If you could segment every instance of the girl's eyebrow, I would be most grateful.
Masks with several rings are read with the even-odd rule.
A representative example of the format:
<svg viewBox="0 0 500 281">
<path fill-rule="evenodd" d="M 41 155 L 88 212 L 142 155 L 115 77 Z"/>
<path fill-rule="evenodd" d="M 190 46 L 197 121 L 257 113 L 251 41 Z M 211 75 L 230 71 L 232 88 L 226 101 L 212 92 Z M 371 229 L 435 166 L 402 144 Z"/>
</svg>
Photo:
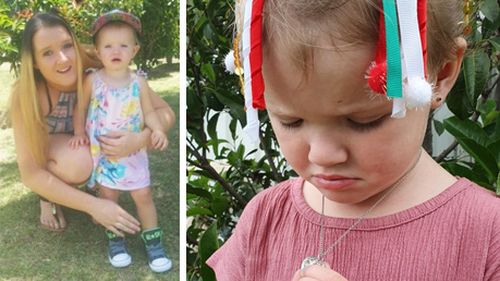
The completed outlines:
<svg viewBox="0 0 500 281">
<path fill-rule="evenodd" d="M 354 104 L 349 104 L 349 100 L 347 103 L 343 103 L 343 107 L 344 106 L 348 105 L 342 110 L 333 115 L 342 115 L 361 114 L 365 114 L 370 111 L 371 112 L 375 111 L 380 112 L 392 109 L 392 105 L 387 98 L 379 96 L 374 96 L 371 101 L 358 102 Z M 277 116 L 284 117 L 291 117 L 295 115 L 295 111 L 293 108 L 289 108 L 281 104 L 276 106 L 268 106 L 267 110 L 272 112 L 272 114 Z"/>
<path fill-rule="evenodd" d="M 350 113 L 348 114 L 365 114 L 368 112 L 381 112 L 387 110 L 391 110 L 392 108 L 391 103 L 387 102 L 382 101 L 384 100 L 378 101 L 373 100 L 371 103 L 365 103 L 362 105 L 357 106 L 353 107 Z M 378 97 L 373 98 L 378 100 Z"/>
<path fill-rule="evenodd" d="M 283 118 L 291 118 L 297 115 L 298 109 L 281 104 L 280 103 L 276 104 L 268 103 L 266 106 L 266 110 L 272 114 L 278 117 Z"/>
<path fill-rule="evenodd" d="M 388 98 L 379 94 L 372 92 L 368 85 L 365 85 L 363 88 L 364 93 L 367 97 L 367 99 L 352 106 L 351 113 L 360 113 L 372 110 L 381 110 L 388 107 L 392 108 L 392 104 Z"/>
<path fill-rule="evenodd" d="M 268 107 L 267 111 L 269 111 L 274 115 L 282 117 L 288 117 L 293 115 L 292 112 L 283 110 L 280 108 L 272 108 L 270 111 Z"/>
</svg>

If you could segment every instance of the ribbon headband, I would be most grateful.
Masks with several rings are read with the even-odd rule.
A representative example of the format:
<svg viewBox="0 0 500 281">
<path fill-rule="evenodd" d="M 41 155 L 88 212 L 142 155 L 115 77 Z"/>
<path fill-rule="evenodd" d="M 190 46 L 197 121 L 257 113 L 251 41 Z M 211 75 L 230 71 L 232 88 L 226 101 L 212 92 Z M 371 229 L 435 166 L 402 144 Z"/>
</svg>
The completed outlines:
<svg viewBox="0 0 500 281">
<path fill-rule="evenodd" d="M 432 87 L 426 80 L 427 47 L 426 42 L 426 0 L 396 0 L 396 4 L 391 0 L 382 0 L 383 6 L 379 21 L 379 39 L 377 43 L 377 49 L 374 61 L 368 69 L 367 80 L 368 85 L 375 93 L 384 94 L 393 99 L 393 106 L 392 117 L 401 118 L 405 116 L 407 108 L 421 107 L 429 103 L 432 95 Z"/>
<path fill-rule="evenodd" d="M 370 88 L 376 93 L 383 94 L 393 99 L 392 117 L 401 118 L 405 116 L 407 107 L 410 108 L 423 106 L 430 102 L 432 93 L 432 87 L 426 80 L 426 0 L 381 0 L 383 8 L 379 21 L 379 37 L 374 61 L 367 70 L 367 82 Z M 262 73 L 262 16 L 264 0 L 243 0 L 245 5 L 236 4 L 236 18 L 238 29 L 234 41 L 233 51 L 226 56 L 226 67 L 229 72 L 238 74 L 244 95 L 247 120 L 247 124 L 244 130 L 253 142 L 259 142 L 259 132 L 258 109 L 265 109 L 264 92 L 264 83 Z"/>
</svg>

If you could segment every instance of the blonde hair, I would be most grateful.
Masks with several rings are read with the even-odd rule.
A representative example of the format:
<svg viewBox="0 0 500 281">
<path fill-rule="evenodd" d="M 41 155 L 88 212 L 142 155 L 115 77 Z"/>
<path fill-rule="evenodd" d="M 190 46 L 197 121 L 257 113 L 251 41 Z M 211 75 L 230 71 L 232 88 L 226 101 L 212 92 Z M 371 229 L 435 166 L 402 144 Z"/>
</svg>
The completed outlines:
<svg viewBox="0 0 500 281">
<path fill-rule="evenodd" d="M 12 119 L 22 124 L 27 143 L 31 153 L 37 164 L 43 167 L 47 164 L 48 136 L 48 129 L 46 121 L 41 108 L 40 96 L 37 90 L 37 84 L 47 82 L 39 71 L 34 68 L 34 54 L 33 38 L 36 32 L 42 28 L 61 26 L 65 28 L 70 35 L 74 44 L 76 56 L 77 82 L 76 86 L 78 100 L 82 100 L 83 91 L 82 86 L 83 80 L 81 50 L 76 37 L 64 19 L 57 15 L 50 13 L 38 13 L 31 18 L 26 24 L 23 34 L 21 52 L 21 63 L 19 79 L 15 82 L 12 88 L 10 112 Z M 79 102 L 79 110 L 83 111 L 83 104 Z"/>
<path fill-rule="evenodd" d="M 294 64 L 307 75 L 310 70 L 315 48 L 322 48 L 326 46 L 317 46 L 318 39 L 329 38 L 332 48 L 340 51 L 345 48 L 344 44 L 354 47 L 364 44 L 371 44 L 375 45 L 378 38 L 378 20 L 380 13 L 381 5 L 380 1 L 372 0 L 266 0 L 264 4 L 263 19 L 263 37 L 264 59 L 268 50 L 275 49 L 285 51 Z M 456 47 L 455 41 L 462 33 L 462 27 L 459 23 L 463 20 L 462 4 L 463 0 L 428 0 L 427 16 L 428 68 L 430 75 L 436 75 L 445 61 L 451 58 Z M 238 0 L 236 11 L 236 27 L 241 30 L 241 18 L 246 0 Z M 343 47 L 337 44 L 342 41 Z"/>
</svg>

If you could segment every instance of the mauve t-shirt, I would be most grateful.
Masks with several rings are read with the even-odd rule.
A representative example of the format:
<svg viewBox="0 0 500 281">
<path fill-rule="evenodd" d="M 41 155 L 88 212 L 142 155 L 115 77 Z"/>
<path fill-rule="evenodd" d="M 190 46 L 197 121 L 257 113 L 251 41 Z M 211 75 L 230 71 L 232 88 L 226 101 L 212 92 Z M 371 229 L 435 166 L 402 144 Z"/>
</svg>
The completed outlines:
<svg viewBox="0 0 500 281">
<path fill-rule="evenodd" d="M 460 179 L 439 195 L 412 208 L 384 217 L 365 219 L 350 232 L 325 259 L 332 268 L 351 281 L 432 280 L 472 281 L 477 280 L 500 280 L 500 199 L 490 192 L 465 179 Z M 215 270 L 218 281 L 264 280 L 275 281 L 281 280 L 289 281 L 305 257 L 318 254 L 321 216 L 308 206 L 302 194 L 303 179 L 297 178 L 280 183 L 260 193 L 252 199 L 245 209 L 232 235 L 223 246 L 210 257 L 207 264 Z M 324 217 L 325 246 L 330 245 L 354 223 L 356 219 Z"/>
</svg>

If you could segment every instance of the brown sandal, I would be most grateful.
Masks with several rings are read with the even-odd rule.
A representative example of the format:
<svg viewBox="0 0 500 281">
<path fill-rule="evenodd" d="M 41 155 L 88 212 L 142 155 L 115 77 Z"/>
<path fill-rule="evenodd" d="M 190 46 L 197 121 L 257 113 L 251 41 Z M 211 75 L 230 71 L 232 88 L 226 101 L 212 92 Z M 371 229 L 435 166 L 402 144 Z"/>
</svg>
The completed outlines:
<svg viewBox="0 0 500 281">
<path fill-rule="evenodd" d="M 44 199 L 45 198 L 40 198 L 40 200 L 44 202 L 49 203 L 51 207 L 51 211 L 52 215 L 56 218 L 59 224 L 60 224 L 60 217 L 58 216 L 57 209 L 57 205 L 54 203 Z M 39 227 L 42 229 L 53 232 L 62 232 L 65 230 L 66 226 L 58 228 L 54 228 L 49 226 L 49 225 L 44 224 L 40 221 L 39 223 Z"/>
</svg>

